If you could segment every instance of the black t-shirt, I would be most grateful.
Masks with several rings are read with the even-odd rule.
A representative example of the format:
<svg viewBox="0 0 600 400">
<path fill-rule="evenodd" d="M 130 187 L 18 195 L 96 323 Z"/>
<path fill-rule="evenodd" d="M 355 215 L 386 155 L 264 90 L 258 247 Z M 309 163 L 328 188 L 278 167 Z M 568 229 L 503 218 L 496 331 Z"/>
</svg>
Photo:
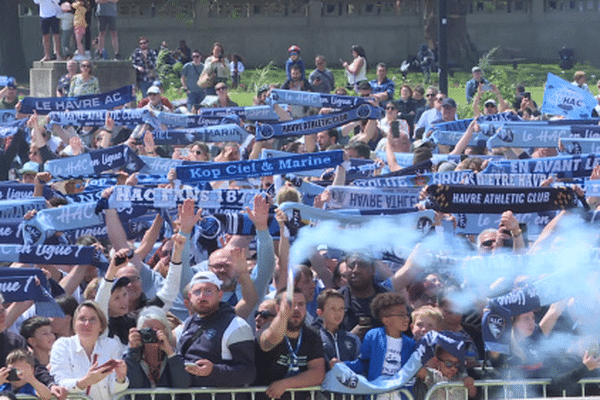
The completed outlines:
<svg viewBox="0 0 600 400">
<path fill-rule="evenodd" d="M 302 329 L 300 346 L 297 352 L 298 360 L 298 370 L 288 376 L 288 370 L 292 359 L 285 339 L 269 352 L 263 352 L 257 344 L 256 351 L 257 378 L 255 382 L 255 386 L 268 386 L 273 382 L 306 371 L 308 362 L 320 358 L 324 358 L 323 347 L 319 334 L 310 328 L 304 326 Z M 296 350 L 299 339 L 289 339 L 292 349 Z"/>
</svg>

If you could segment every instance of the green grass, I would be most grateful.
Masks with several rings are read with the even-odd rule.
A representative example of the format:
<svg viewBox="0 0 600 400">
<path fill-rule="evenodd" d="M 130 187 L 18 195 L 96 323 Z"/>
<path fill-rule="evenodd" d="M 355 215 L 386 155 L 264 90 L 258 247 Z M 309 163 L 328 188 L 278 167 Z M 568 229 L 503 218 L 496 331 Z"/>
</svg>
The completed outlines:
<svg viewBox="0 0 600 400">
<path fill-rule="evenodd" d="M 519 64 L 517 69 L 513 69 L 512 65 L 491 65 L 485 66 L 485 77 L 498 86 L 503 96 L 507 101 L 512 102 L 517 84 L 523 83 L 538 105 L 542 104 L 545 81 L 548 71 L 568 81 L 572 81 L 574 72 L 578 70 L 586 71 L 588 78 L 588 84 L 595 96 L 599 93 L 595 83 L 600 77 L 600 69 L 587 64 L 576 64 L 573 69 L 566 71 L 560 70 L 557 64 Z M 264 67 L 245 71 L 239 89 L 230 90 L 230 98 L 242 106 L 252 105 L 252 100 L 258 88 L 265 84 L 282 84 L 285 80 L 285 70 L 269 64 Z M 471 77 L 470 72 L 459 71 L 448 77 L 449 96 L 455 99 L 459 105 L 459 115 L 464 118 L 472 115 L 471 107 L 466 104 L 465 91 L 465 84 Z M 422 73 L 409 73 L 405 82 L 397 67 L 390 67 L 388 77 L 396 82 L 397 87 L 404 82 L 410 84 L 413 88 L 417 85 L 424 85 Z M 345 86 L 346 80 L 343 69 L 332 69 L 336 80 L 336 86 Z M 167 91 L 167 95 L 171 100 L 183 97 L 173 87 Z M 375 79 L 375 68 L 371 65 L 368 75 L 368 79 Z M 432 84 L 438 86 L 437 74 L 432 74 Z M 307 74 L 313 70 L 308 68 Z M 398 96 L 398 90 L 396 90 L 396 99 Z"/>
</svg>

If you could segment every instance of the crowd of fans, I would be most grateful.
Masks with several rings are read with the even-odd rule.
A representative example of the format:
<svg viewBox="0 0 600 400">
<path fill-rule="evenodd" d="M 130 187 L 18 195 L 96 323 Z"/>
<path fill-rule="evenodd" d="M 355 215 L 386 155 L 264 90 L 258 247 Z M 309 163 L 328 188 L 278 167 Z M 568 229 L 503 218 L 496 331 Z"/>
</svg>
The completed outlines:
<svg viewBox="0 0 600 400">
<path fill-rule="evenodd" d="M 263 396 L 275 398 L 289 397 L 289 389 L 320 385 L 329 369 L 342 362 L 369 380 L 396 375 L 408 361 L 422 337 L 429 331 L 460 333 L 468 345 L 464 358 L 439 346 L 408 388 L 420 399 L 433 384 L 445 381 L 462 381 L 463 387 L 442 393 L 440 398 L 476 398 L 482 394 L 475 382 L 484 379 L 551 378 L 550 392 L 577 391 L 572 384 L 582 377 L 597 377 L 600 360 L 595 310 L 585 309 L 589 302 L 567 291 L 563 300 L 513 316 L 509 355 L 487 351 L 481 329 L 486 300 L 535 283 L 540 277 L 524 269 L 498 273 L 497 280 L 485 289 L 461 278 L 460 262 L 562 249 L 568 242 L 562 223 L 577 212 L 564 211 L 551 221 L 533 244 L 528 243 L 516 214 L 507 209 L 499 218 L 499 226 L 476 235 L 455 235 L 456 248 L 445 253 L 460 260 L 455 270 L 426 260 L 436 249 L 430 244 L 410 243 L 410 251 L 389 257 L 394 239 L 381 232 L 382 249 L 361 249 L 356 240 L 358 252 L 334 247 L 325 236 L 320 245 L 300 257 L 294 254 L 291 218 L 278 206 L 286 202 L 303 202 L 302 178 L 286 176 L 267 176 L 256 180 L 211 182 L 209 189 L 262 189 L 272 195 L 258 194 L 245 212 L 254 227 L 252 234 L 202 238 L 202 223 L 212 215 L 187 198 L 171 224 L 159 212 L 139 240 L 129 240 L 116 209 L 104 209 L 106 237 L 80 236 L 76 244 L 97 246 L 110 260 L 105 273 L 90 265 L 12 264 L 5 268 L 32 267 L 42 269 L 51 283 L 52 292 L 65 317 L 38 317 L 33 300 L 0 305 L 0 390 L 37 395 L 44 399 L 77 393 L 104 400 L 126 389 L 267 386 Z M 298 46 L 291 46 L 283 89 L 363 96 L 371 106 L 383 108 L 382 119 L 362 119 L 314 134 L 275 140 L 156 146 L 150 125 L 130 129 L 116 125 L 109 116 L 99 129 L 80 126 L 46 128 L 43 116 L 21 114 L 14 79 L 0 93 L 0 109 L 16 109 L 18 118 L 28 118 L 27 128 L 3 140 L 0 178 L 34 186 L 35 197 L 48 185 L 61 194 L 48 200 L 48 209 L 68 204 L 62 195 L 88 192 L 90 176 L 58 181 L 43 169 L 47 161 L 91 152 L 124 143 L 138 155 L 206 163 L 257 159 L 264 148 L 304 154 L 343 148 L 347 159 L 373 159 L 377 150 L 385 151 L 386 168 L 400 176 L 404 168 L 396 159 L 397 152 L 411 154 L 420 171 L 482 170 L 488 151 L 462 141 L 454 147 L 436 146 L 429 138 L 437 123 L 457 121 L 457 101 L 435 88 L 401 84 L 398 94 L 383 62 L 376 65 L 376 80 L 367 81 L 368 62 L 362 46 L 352 46 L 353 62 L 343 62 L 350 87 L 337 86 L 322 54 L 315 58 L 316 69 L 308 74 Z M 237 107 L 227 94 L 229 82 L 239 83 L 240 58 L 231 69 L 222 45 L 216 42 L 203 65 L 198 51 L 191 51 L 180 81 L 188 94 L 187 105 L 177 112 L 200 113 L 205 93 L 215 96 L 214 107 Z M 466 100 L 473 103 L 475 117 L 510 111 L 526 120 L 540 118 L 537 106 L 522 86 L 511 105 L 494 84 L 484 81 L 480 67 L 473 67 L 473 80 L 467 84 Z M 148 40 L 143 36 L 132 59 L 144 100 L 137 105 L 155 112 L 173 112 L 173 106 L 161 93 L 160 83 L 153 80 Z M 80 75 L 72 62 L 56 94 L 74 96 L 101 92 L 91 72 L 91 60 L 83 60 Z M 353 186 L 346 163 L 320 177 L 304 179 L 323 186 Z M 337 110 L 273 105 L 284 121 Z M 436 211 L 432 227 L 425 227 L 425 238 L 437 237 L 444 223 L 456 224 L 455 216 Z M 557 148 L 523 149 L 520 158 L 557 156 Z M 464 156 L 460 163 L 432 164 L 433 153 Z M 118 184 L 138 186 L 139 174 L 116 171 Z M 259 88 L 253 105 L 266 105 L 273 86 Z M 325 208 L 332 197 L 327 189 L 315 197 L 315 208 Z M 163 187 L 175 189 L 181 185 L 173 169 Z M 576 279 L 598 282 L 597 272 L 590 269 Z M 199 86 L 204 69 L 212 70 L 211 85 Z M 594 209 L 600 198 L 581 196 L 583 204 Z M 47 242 L 65 244 L 66 238 L 54 233 Z M 256 126 L 244 120 L 240 125 L 253 134 Z M 464 135 L 480 129 L 475 118 Z M 107 186 L 100 197 L 108 200 L 114 189 Z M 470 293 L 475 301 L 458 301 L 463 293 Z M 599 165 L 590 174 L 592 181 L 600 178 Z M 399 398 L 397 391 L 379 397 Z M 37 218 L 32 210 L 24 219 Z M 417 209 L 428 206 L 423 198 Z M 301 263 L 287 266 L 298 257 Z"/>
</svg>

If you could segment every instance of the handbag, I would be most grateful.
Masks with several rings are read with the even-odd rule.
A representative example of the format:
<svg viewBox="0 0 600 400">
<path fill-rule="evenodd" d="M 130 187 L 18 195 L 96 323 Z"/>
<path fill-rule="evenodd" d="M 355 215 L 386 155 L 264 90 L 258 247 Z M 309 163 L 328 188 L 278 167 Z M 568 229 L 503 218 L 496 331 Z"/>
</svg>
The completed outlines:
<svg viewBox="0 0 600 400">
<path fill-rule="evenodd" d="M 202 88 L 208 88 L 213 87 L 216 85 L 217 81 L 216 71 L 211 67 L 207 68 L 205 68 L 202 72 L 197 82 L 197 85 Z"/>
</svg>

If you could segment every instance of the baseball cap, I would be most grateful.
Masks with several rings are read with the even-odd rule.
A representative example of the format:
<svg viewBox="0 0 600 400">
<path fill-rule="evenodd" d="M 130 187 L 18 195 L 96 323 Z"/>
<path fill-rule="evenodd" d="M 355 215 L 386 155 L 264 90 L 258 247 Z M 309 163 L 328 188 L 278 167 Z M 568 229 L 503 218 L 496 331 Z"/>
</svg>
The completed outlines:
<svg viewBox="0 0 600 400">
<path fill-rule="evenodd" d="M 263 93 L 269 91 L 269 86 L 267 85 L 262 85 L 258 90 L 257 95 L 259 96 Z"/>
<path fill-rule="evenodd" d="M 445 98 L 442 102 L 441 106 L 443 107 L 447 106 L 455 108 L 457 107 L 456 102 L 451 98 Z"/>
<path fill-rule="evenodd" d="M 474 66 L 472 69 L 472 73 L 479 72 L 481 72 L 482 71 L 480 67 L 478 66 Z"/>
<path fill-rule="evenodd" d="M 484 104 L 485 106 L 489 106 L 487 105 L 490 104 L 494 106 L 495 108 L 497 105 L 496 101 L 492 99 L 488 99 Z"/>
<path fill-rule="evenodd" d="M 200 271 L 194 275 L 190 282 L 190 287 L 197 283 L 204 282 L 211 283 L 218 287 L 219 291 L 222 285 L 222 281 L 218 278 L 216 274 L 210 271 Z"/>
<path fill-rule="evenodd" d="M 148 90 L 147 93 L 150 94 L 160 94 L 160 90 L 159 87 L 155 86 L 151 86 Z"/>
<path fill-rule="evenodd" d="M 36 173 L 36 175 L 39 171 L 39 163 L 31 161 L 27 161 L 23 166 L 21 170 L 19 171 L 21 175 L 27 173 Z"/>
<path fill-rule="evenodd" d="M 155 80 L 152 85 L 153 86 L 162 87 L 162 82 L 159 80 Z"/>
<path fill-rule="evenodd" d="M 131 281 L 128 277 L 124 276 L 119 278 L 114 282 L 114 283 L 111 289 L 111 293 L 112 293 L 117 289 L 122 287 L 126 287 Z"/>
</svg>

